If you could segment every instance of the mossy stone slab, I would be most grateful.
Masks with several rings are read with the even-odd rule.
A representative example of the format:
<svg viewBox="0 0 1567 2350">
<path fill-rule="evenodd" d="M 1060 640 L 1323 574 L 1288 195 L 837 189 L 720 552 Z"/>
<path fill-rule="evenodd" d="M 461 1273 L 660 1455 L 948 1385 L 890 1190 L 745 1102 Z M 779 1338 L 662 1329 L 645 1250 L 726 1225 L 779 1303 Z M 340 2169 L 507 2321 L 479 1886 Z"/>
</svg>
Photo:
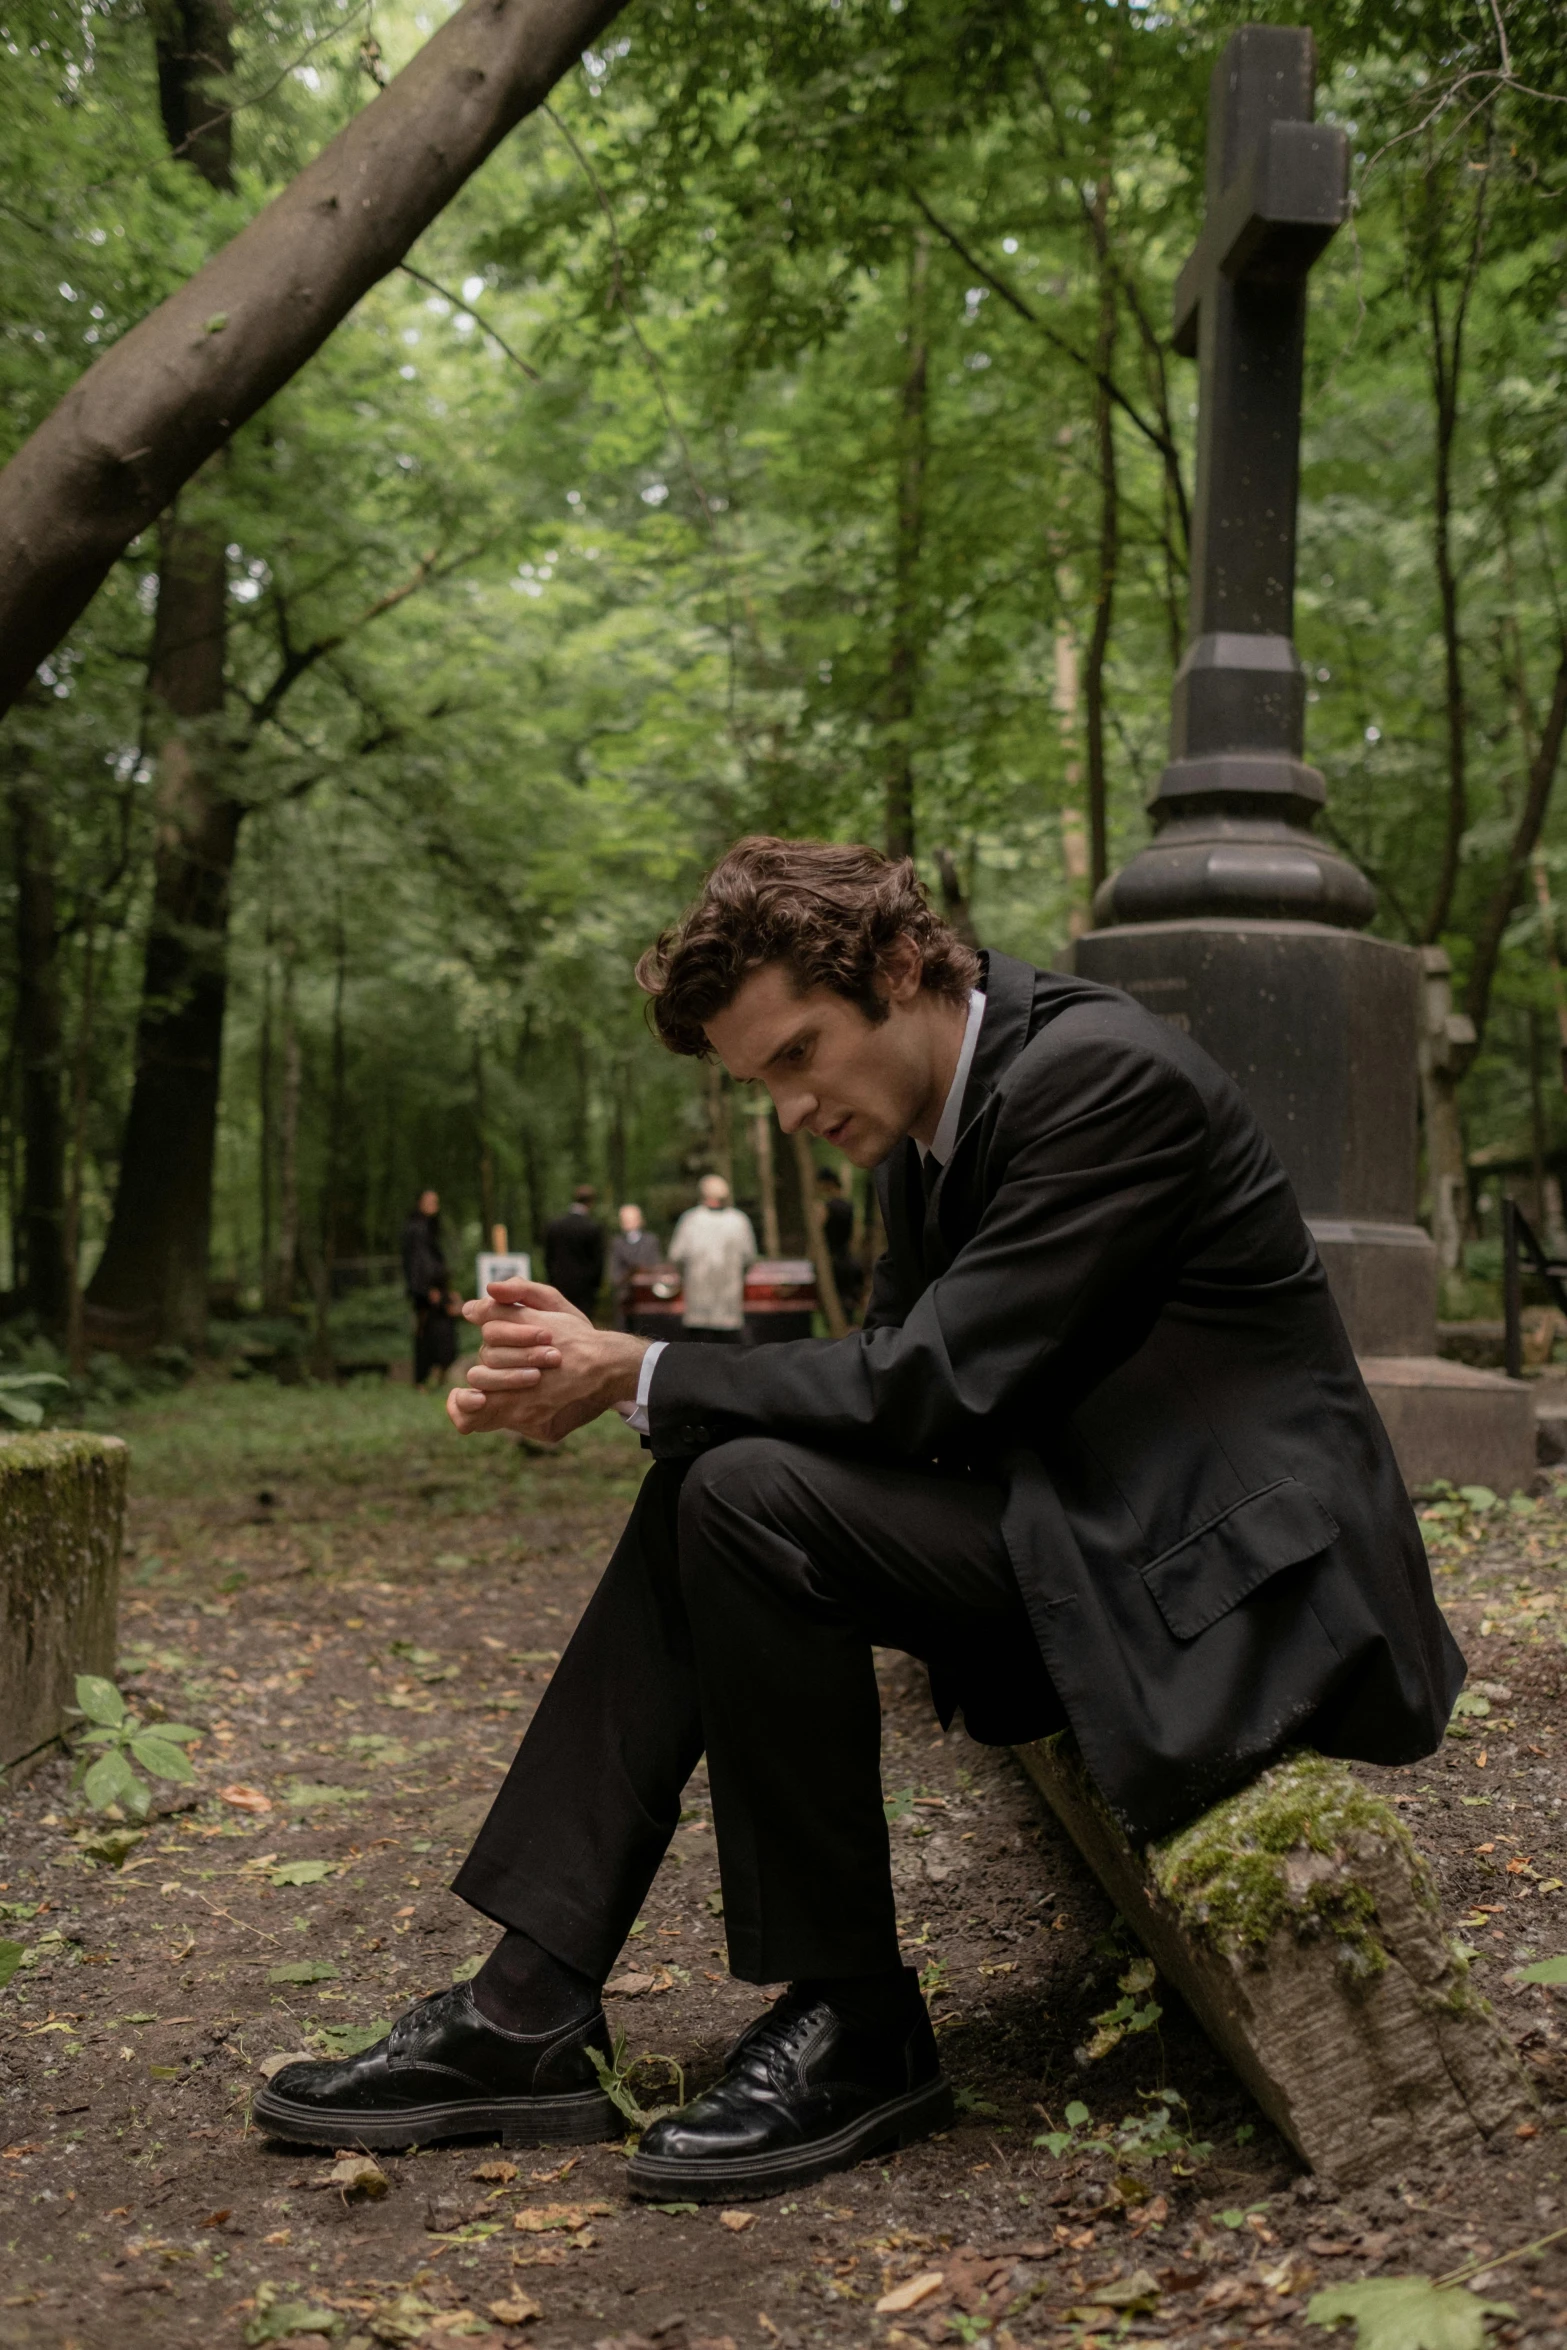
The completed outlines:
<svg viewBox="0 0 1567 2350">
<path fill-rule="evenodd" d="M 0 1777 L 20 1777 L 61 1734 L 78 1672 L 114 1675 L 128 1451 L 122 1439 L 62 1430 L 0 1439 Z"/>
<path fill-rule="evenodd" d="M 1095 1790 L 1071 1741 L 1059 1736 L 1015 1750 L 1032 1784 L 1072 1837 L 1126 1921 L 1277 2128 L 1312 2169 L 1347 2185 L 1392 2176 L 1413 2161 L 1485 2139 L 1516 2122 L 1531 2106 L 1530 2091 L 1511 2044 L 1471 1982 L 1466 1958 L 1442 1931 L 1434 1883 L 1402 1820 L 1341 1763 L 1310 1752 L 1293 1753 L 1177 1833 L 1140 1851 L 1131 1845 Z"/>
</svg>

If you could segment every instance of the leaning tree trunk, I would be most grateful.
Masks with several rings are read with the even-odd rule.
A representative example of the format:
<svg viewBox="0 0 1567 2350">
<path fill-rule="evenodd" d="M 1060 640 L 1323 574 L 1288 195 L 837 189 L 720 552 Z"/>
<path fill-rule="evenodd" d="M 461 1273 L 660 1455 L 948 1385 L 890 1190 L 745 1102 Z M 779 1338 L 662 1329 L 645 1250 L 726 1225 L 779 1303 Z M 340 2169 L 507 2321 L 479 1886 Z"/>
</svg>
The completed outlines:
<svg viewBox="0 0 1567 2350">
<path fill-rule="evenodd" d="M 218 785 L 226 574 L 223 543 L 197 526 L 172 521 L 166 528 L 149 688 L 153 722 L 159 731 L 158 834 L 133 1087 L 108 1240 L 88 1292 L 92 1336 L 133 1349 L 167 1340 L 198 1348 L 205 1342 L 208 1239 L 219 1086 L 231 877 L 243 808 Z"/>
<path fill-rule="evenodd" d="M 80 614 L 123 549 L 163 511 L 202 464 L 300 368 L 370 287 L 389 272 L 511 128 L 536 107 L 618 9 L 619 0 L 467 0 L 389 86 L 222 252 L 90 368 L 0 475 L 0 709 L 5 709 Z"/>
<path fill-rule="evenodd" d="M 17 1035 L 24 1159 L 20 1225 L 24 1274 L 19 1286 L 23 1305 L 48 1325 L 62 1325 L 68 1307 L 64 1192 L 63 1017 L 53 829 L 40 781 L 20 763 L 13 771 L 9 794 L 14 859 L 16 944 L 18 974 Z"/>
</svg>

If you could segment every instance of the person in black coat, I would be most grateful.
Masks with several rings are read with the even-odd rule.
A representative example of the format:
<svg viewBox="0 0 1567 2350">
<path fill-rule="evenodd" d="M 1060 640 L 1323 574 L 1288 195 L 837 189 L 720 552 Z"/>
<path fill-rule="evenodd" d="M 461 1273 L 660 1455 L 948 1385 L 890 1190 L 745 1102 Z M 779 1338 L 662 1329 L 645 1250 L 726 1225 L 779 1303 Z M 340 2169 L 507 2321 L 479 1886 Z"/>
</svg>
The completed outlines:
<svg viewBox="0 0 1567 2350">
<path fill-rule="evenodd" d="M 413 1379 L 415 1386 L 422 1389 L 432 1370 L 444 1376 L 456 1358 L 456 1328 L 439 1220 L 439 1194 L 431 1187 L 421 1192 L 403 1228 L 401 1250 L 406 1289 L 415 1320 Z"/>
<path fill-rule="evenodd" d="M 464 1310 L 484 1329 L 480 1359 L 447 1403 L 456 1427 L 557 1437 L 614 1405 L 643 1427 L 655 1462 L 455 1888 L 505 1930 L 460 2011 L 431 2005 L 404 2020 L 408 2071 L 295 2069 L 257 2098 L 258 2119 L 356 2144 L 402 2089 L 394 2127 L 408 2143 L 416 2079 L 483 2078 L 519 2126 L 571 2075 L 566 2050 L 604 2045 L 597 1997 L 672 1835 L 689 1772 L 707 1754 L 732 1975 L 791 1987 L 743 2038 L 717 2086 L 648 2130 L 627 2172 L 634 2193 L 702 2200 L 783 2189 L 940 2126 L 952 2109 L 914 1975 L 901 1965 L 881 1791 L 874 1644 L 897 1646 L 927 1663 L 938 1716 L 993 1744 L 1070 1729 L 1105 1800 L 1134 1839 L 1172 1829 L 1297 1742 L 1382 1763 L 1409 1762 L 1439 1745 L 1464 1667 L 1435 1603 L 1419 1528 L 1287 1178 L 1237 1088 L 1187 1036 L 1117 991 L 967 948 L 929 912 L 911 866 L 859 850 L 755 840 L 730 852 L 681 926 L 639 968 L 664 1040 L 679 1052 L 715 1051 L 737 1081 L 766 1083 L 786 1134 L 804 1126 L 874 1173 L 887 1237 L 861 1331 L 727 1354 L 596 1331 L 533 1284 Z M 524 2071 L 506 2034 L 539 2035 L 555 2072 Z"/>
<path fill-rule="evenodd" d="M 864 1286 L 864 1270 L 853 1249 L 854 1209 L 835 1170 L 823 1165 L 816 1170 L 816 1183 L 824 1211 L 824 1238 L 838 1296 L 846 1318 L 854 1318 Z"/>
<path fill-rule="evenodd" d="M 605 1234 L 592 1212 L 597 1198 L 593 1187 L 585 1185 L 576 1189 L 571 1208 L 548 1224 L 545 1234 L 545 1260 L 547 1281 L 577 1310 L 592 1319 L 603 1284 L 605 1268 Z"/>
<path fill-rule="evenodd" d="M 618 1230 L 611 1244 L 609 1260 L 609 1278 L 615 1305 L 616 1327 L 624 1331 L 630 1329 L 633 1306 L 633 1277 L 639 1271 L 650 1271 L 665 1261 L 658 1235 L 645 1226 L 642 1208 L 634 1202 L 621 1204 L 617 1212 Z"/>
</svg>

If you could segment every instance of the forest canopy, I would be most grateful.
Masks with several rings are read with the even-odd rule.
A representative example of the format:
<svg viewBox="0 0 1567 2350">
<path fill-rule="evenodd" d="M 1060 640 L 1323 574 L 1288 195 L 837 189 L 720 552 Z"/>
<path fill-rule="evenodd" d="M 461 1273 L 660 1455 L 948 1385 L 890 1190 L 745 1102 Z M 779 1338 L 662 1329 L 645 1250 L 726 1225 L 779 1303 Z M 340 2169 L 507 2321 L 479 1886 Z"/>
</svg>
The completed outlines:
<svg viewBox="0 0 1567 2350">
<path fill-rule="evenodd" d="M 1200 227 L 1208 73 L 1232 26 L 1298 10 L 993 0 L 635 0 L 327 342 L 129 547 L 3 726 L 6 1047 L 0 1102 L 0 1281 L 13 1308 L 61 1329 L 85 1284 L 89 1327 L 128 1343 L 204 1341 L 209 1284 L 285 1313 L 347 1263 L 390 1255 L 414 1192 L 433 1183 L 466 1245 L 498 1221 L 526 1246 L 584 1179 L 668 1222 L 715 1157 L 749 1190 L 752 1103 L 652 1043 L 629 972 L 723 846 L 749 829 L 873 839 L 915 855 L 936 899 L 987 943 L 1048 962 L 1085 923 L 1093 885 L 1143 841 L 1183 635 L 1197 371 L 1169 348 L 1171 288 Z M 1567 834 L 1556 791 L 1567 700 L 1567 80 L 1553 0 L 1328 0 L 1315 10 L 1320 114 L 1351 134 L 1356 211 L 1311 278 L 1296 637 L 1311 680 L 1307 751 L 1329 780 L 1324 831 L 1371 875 L 1383 936 L 1447 949 L 1471 1032 L 1453 1070 L 1470 1161 L 1543 1167 L 1565 1143 L 1558 924 Z M 440 0 L 0 0 L 11 133 L 0 161 L 0 461 L 12 457 L 86 369 L 252 219 L 444 21 Z"/>
</svg>

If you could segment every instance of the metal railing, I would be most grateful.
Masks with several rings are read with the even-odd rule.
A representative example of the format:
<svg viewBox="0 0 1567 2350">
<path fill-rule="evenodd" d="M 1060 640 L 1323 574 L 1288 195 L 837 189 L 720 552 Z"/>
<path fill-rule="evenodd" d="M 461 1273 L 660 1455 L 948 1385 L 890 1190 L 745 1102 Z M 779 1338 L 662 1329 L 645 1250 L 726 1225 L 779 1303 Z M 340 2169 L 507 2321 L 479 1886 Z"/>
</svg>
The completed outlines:
<svg viewBox="0 0 1567 2350">
<path fill-rule="evenodd" d="M 1520 1248 L 1527 1253 L 1537 1276 L 1544 1281 L 1560 1310 L 1567 1315 L 1567 1261 L 1551 1259 L 1515 1201 L 1504 1196 L 1502 1204 L 1504 1343 L 1504 1371 L 1509 1378 L 1521 1379 L 1523 1372 L 1522 1339 L 1522 1271 Z"/>
</svg>

